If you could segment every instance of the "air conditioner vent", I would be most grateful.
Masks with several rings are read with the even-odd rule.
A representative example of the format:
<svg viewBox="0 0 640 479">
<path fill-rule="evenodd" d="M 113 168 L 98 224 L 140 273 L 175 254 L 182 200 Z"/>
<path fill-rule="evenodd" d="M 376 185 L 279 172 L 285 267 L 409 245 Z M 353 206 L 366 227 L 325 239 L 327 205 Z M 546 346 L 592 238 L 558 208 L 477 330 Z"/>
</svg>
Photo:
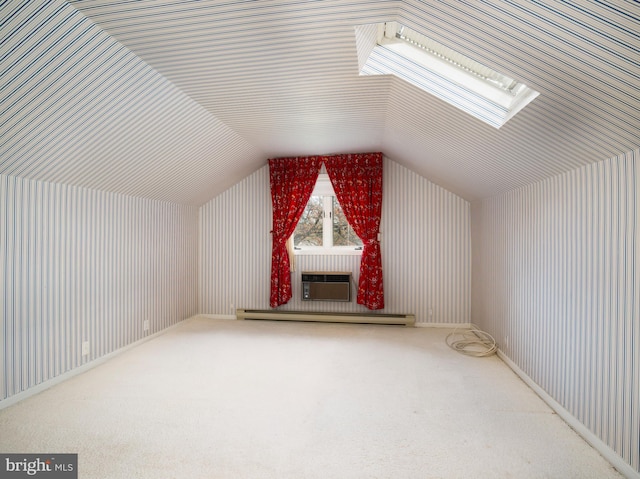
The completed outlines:
<svg viewBox="0 0 640 479">
<path fill-rule="evenodd" d="M 303 282 L 342 283 L 351 281 L 351 273 L 302 273 L 302 280 Z"/>
</svg>

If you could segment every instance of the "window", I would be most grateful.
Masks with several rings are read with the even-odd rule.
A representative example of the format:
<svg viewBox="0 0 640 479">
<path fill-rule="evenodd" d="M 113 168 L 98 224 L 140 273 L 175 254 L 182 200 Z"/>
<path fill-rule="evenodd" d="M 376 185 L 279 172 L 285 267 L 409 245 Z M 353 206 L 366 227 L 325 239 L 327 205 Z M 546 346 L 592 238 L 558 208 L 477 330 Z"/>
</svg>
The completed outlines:
<svg viewBox="0 0 640 479">
<path fill-rule="evenodd" d="M 312 195 L 298 224 L 293 235 L 294 249 L 297 254 L 361 254 L 363 243 L 350 226 L 336 197 L 327 173 L 321 173 L 318 179 Z"/>
<path fill-rule="evenodd" d="M 377 25 L 377 40 L 360 72 L 361 75 L 392 74 L 410 83 L 489 124 L 494 127 L 499 128 L 534 99 L 538 96 L 538 92 L 507 76 L 491 69 L 431 39 L 396 22 L 388 22 Z"/>
</svg>

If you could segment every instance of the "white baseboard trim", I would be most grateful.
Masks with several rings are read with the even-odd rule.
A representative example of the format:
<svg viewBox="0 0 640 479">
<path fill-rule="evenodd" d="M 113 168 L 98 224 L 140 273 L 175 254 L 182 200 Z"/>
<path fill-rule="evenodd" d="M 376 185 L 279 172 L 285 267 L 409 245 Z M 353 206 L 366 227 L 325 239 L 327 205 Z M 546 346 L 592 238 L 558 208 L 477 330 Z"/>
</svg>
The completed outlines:
<svg viewBox="0 0 640 479">
<path fill-rule="evenodd" d="M 499 349 L 496 355 L 504 362 L 535 392 L 574 430 L 588 443 L 602 455 L 605 459 L 609 461 L 614 468 L 628 479 L 640 479 L 640 472 L 635 470 L 619 455 L 593 433 L 567 410 L 538 385 L 508 357 Z"/>
<path fill-rule="evenodd" d="M 125 352 L 161 335 L 180 325 L 184 322 L 195 318 L 198 316 L 192 316 L 176 323 L 162 330 L 147 336 L 116 350 L 81 365 L 23 391 L 8 397 L 0 401 L 0 410 L 4 409 L 46 390 L 75 376 L 84 373 Z"/>
<path fill-rule="evenodd" d="M 237 319 L 236 315 L 211 314 L 200 314 L 196 316 L 196 317 L 208 319 L 216 319 L 231 320 L 235 320 Z"/>
</svg>

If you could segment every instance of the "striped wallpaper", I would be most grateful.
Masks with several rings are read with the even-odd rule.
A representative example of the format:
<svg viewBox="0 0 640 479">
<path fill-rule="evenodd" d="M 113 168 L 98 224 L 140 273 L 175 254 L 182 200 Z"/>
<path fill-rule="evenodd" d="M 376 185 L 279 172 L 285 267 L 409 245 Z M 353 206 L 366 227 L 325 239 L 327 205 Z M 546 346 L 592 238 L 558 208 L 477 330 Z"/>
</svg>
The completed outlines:
<svg viewBox="0 0 640 479">
<path fill-rule="evenodd" d="M 260 0 L 203 1 L 199 0 L 4 0 L 0 18 L 0 174 L 53 182 L 196 206 L 206 203 L 260 168 L 268 157 L 359 151 L 382 151 L 400 164 L 468 200 L 486 198 L 637 148 L 640 143 L 640 2 L 627 0 L 536 1 L 528 0 Z M 397 77 L 358 75 L 372 43 L 371 24 L 394 20 L 534 88 L 541 95 L 498 131 Z"/>
<path fill-rule="evenodd" d="M 0 370 L 0 400 L 21 392 L 169 326 L 196 313 L 197 208 L 56 184 L 0 175 Z M 89 341 L 90 354 L 83 357 L 81 347 L 84 341 Z M 149 320 L 149 331 L 144 330 L 144 320 Z"/>
<path fill-rule="evenodd" d="M 461 323 L 470 321 L 470 226 L 469 203 L 385 157 L 384 168 L 384 194 L 381 230 L 386 313 L 414 313 L 418 323 Z M 271 248 L 271 204 L 268 170 L 267 165 L 200 209 L 200 232 L 199 311 L 206 314 L 232 314 L 234 308 L 249 308 L 268 309 Z M 359 256 L 296 256 L 297 270 L 293 277 L 293 299 L 281 310 L 304 310 L 358 312 L 368 310 L 354 302 L 347 303 L 303 302 L 301 298 L 300 271 L 308 270 L 352 271 L 356 282 L 359 276 Z"/>
<path fill-rule="evenodd" d="M 0 174 L 79 186 L 129 195 L 198 206 L 212 197 L 211 190 L 218 188 L 222 191 L 256 169 L 251 163 L 261 161 L 263 154 L 182 91 L 68 3 L 61 0 L 32 1 L 13 0 L 3 2 L 0 23 Z"/>
<path fill-rule="evenodd" d="M 640 166 L 640 149 L 588 166 L 473 204 L 473 321 L 496 337 L 501 350 L 536 383 L 636 470 L 640 472 L 640 287 Z"/>
</svg>

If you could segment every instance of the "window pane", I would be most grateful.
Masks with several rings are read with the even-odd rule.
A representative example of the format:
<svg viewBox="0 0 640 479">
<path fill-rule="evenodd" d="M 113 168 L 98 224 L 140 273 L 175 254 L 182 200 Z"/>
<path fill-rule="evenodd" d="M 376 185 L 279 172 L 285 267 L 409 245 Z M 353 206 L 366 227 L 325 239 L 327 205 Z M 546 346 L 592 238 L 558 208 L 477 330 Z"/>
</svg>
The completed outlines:
<svg viewBox="0 0 640 479">
<path fill-rule="evenodd" d="M 323 246 L 323 196 L 311 196 L 303 214 L 294 232 L 294 246 L 298 247 L 305 246 Z"/>
<path fill-rule="evenodd" d="M 333 197 L 333 246 L 362 246 L 363 244 L 360 238 L 355 233 L 349 224 L 339 203 L 335 197 Z"/>
</svg>

